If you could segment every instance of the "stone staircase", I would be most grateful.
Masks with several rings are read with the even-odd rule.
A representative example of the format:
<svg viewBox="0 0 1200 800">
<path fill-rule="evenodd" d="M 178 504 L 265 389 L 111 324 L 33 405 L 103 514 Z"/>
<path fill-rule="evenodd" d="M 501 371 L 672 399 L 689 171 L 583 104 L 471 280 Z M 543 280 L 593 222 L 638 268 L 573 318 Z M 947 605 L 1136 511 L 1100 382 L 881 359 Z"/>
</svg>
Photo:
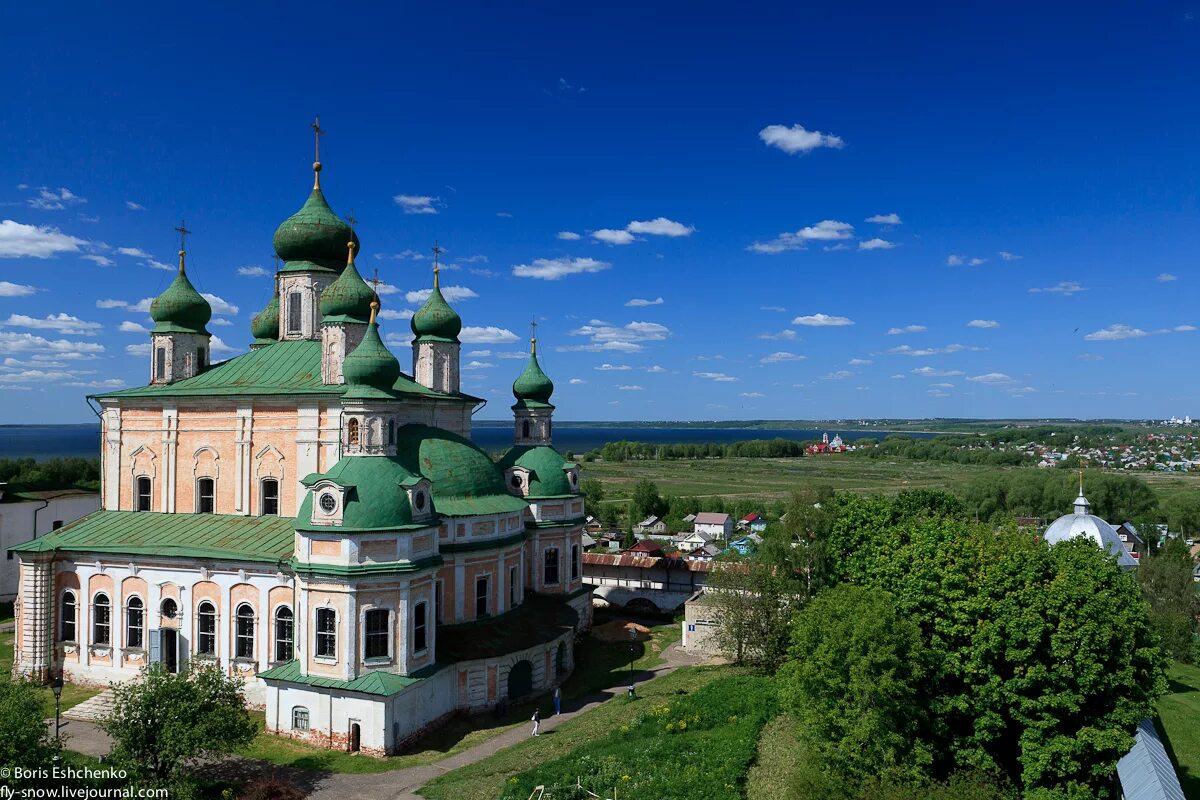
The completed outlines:
<svg viewBox="0 0 1200 800">
<path fill-rule="evenodd" d="M 61 716 L 65 719 L 96 722 L 107 714 L 112 707 L 114 698 L 113 690 L 109 688 L 89 699 L 63 712 Z"/>
</svg>

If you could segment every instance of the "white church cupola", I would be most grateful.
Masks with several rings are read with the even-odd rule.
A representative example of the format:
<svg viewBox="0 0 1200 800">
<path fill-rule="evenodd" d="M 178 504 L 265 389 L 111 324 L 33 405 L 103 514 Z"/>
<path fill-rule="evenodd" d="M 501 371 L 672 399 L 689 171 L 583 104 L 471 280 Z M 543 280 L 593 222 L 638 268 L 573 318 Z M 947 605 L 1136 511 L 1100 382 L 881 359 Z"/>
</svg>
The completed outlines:
<svg viewBox="0 0 1200 800">
<path fill-rule="evenodd" d="M 178 230 L 181 237 L 178 274 L 168 288 L 151 303 L 150 315 L 155 324 L 151 334 L 151 384 L 167 384 L 195 376 L 208 367 L 211 336 L 206 327 L 212 315 L 211 305 L 193 286 L 186 275 L 185 264 L 185 238 L 189 232 L 182 222 Z"/>
<path fill-rule="evenodd" d="M 554 389 L 553 383 L 543 371 L 538 363 L 536 345 L 536 321 L 530 325 L 534 332 L 531 336 L 531 350 L 529 360 L 524 370 L 514 383 L 512 389 L 517 402 L 513 406 L 515 429 L 515 445 L 550 445 L 552 437 L 552 415 L 554 408 L 549 401 Z"/>
<path fill-rule="evenodd" d="M 411 329 L 414 335 L 413 348 L 413 374 L 416 381 L 421 385 L 444 394 L 458 394 L 460 386 L 460 345 L 458 336 L 462 328 L 461 318 L 448 304 L 440 289 L 438 257 L 442 251 L 435 244 L 434 251 L 434 278 L 432 291 L 422 306 L 411 319 Z"/>
<path fill-rule="evenodd" d="M 312 192 L 302 208 L 282 223 L 275 232 L 273 241 L 276 253 L 285 262 L 279 274 L 279 340 L 316 340 L 322 337 L 320 303 L 323 292 L 337 279 L 345 263 L 346 242 L 350 241 L 355 252 L 359 247 L 358 238 L 348 223 L 337 216 L 330 208 L 323 194 L 320 183 L 321 163 L 319 153 L 320 136 L 324 133 L 317 119 L 312 126 L 316 135 L 316 159 L 313 164 L 314 182 Z"/>
<path fill-rule="evenodd" d="M 320 302 L 322 354 L 322 383 L 327 384 L 344 384 L 343 365 L 346 358 L 362 341 L 368 324 L 375 293 L 362 278 L 354 263 L 355 243 L 351 240 L 348 244 L 347 263 L 340 276 L 322 293 Z"/>
</svg>

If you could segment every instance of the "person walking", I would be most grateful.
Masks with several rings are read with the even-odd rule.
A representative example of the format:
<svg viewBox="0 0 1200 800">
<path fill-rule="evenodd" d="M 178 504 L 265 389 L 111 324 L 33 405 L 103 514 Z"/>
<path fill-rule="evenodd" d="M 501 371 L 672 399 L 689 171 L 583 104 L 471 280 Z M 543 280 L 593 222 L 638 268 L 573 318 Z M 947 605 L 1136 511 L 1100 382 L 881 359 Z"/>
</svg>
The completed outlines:
<svg viewBox="0 0 1200 800">
<path fill-rule="evenodd" d="M 540 715 L 540 710 L 536 708 L 531 719 L 533 724 L 532 735 L 537 736 L 539 735 Z"/>
<path fill-rule="evenodd" d="M 561 691 L 560 687 L 555 687 L 553 694 L 553 700 L 555 717 L 561 713 Z"/>
</svg>

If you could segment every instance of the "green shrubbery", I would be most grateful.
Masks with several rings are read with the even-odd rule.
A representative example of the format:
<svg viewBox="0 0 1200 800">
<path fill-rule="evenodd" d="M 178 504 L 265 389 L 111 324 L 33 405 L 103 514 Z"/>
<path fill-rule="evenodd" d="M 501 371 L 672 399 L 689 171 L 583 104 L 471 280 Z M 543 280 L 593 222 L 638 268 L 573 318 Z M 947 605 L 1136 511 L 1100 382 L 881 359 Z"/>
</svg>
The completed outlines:
<svg viewBox="0 0 1200 800">
<path fill-rule="evenodd" d="M 702 797 L 708 800 L 740 800 L 744 778 L 756 752 L 759 730 L 778 711 L 774 682 L 771 678 L 742 676 L 719 679 L 694 694 L 647 710 L 632 723 L 614 730 L 604 739 L 580 748 L 568 755 L 510 779 L 505 787 L 504 800 L 526 800 L 537 785 L 546 786 L 545 800 L 581 797 L 575 782 L 607 798 L 615 787 L 621 800 L 689 800 Z"/>
</svg>

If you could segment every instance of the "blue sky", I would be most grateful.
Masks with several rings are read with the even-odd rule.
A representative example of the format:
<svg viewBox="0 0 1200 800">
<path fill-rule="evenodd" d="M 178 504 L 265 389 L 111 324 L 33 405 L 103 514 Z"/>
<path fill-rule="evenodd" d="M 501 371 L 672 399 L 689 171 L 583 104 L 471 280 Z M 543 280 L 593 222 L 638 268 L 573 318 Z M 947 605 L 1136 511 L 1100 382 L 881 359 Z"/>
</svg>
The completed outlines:
<svg viewBox="0 0 1200 800">
<path fill-rule="evenodd" d="M 1200 246 L 1200 10 L 1193 2 L 1072 4 L 854 5 L 852 11 L 800 4 L 622 3 L 573 10 L 561 4 L 290 4 L 269 11 L 246 4 L 147 5 L 119 12 L 92 4 L 25 4 L 0 11 L 0 51 L 7 80 L 0 107 L 0 423 L 94 420 L 83 396 L 103 387 L 144 383 L 149 369 L 142 302 L 170 283 L 180 217 L 191 228 L 189 275 L 200 290 L 219 297 L 216 333 L 231 356 L 249 344 L 248 320 L 270 299 L 271 234 L 305 199 L 311 182 L 312 114 L 322 115 L 322 183 L 336 212 L 359 219 L 363 273 L 380 269 L 390 342 L 404 365 L 410 294 L 430 285 L 428 254 L 436 238 L 447 251 L 443 286 L 461 287 L 452 301 L 477 341 L 464 343 L 464 389 L 490 400 L 481 418 L 505 418 L 533 314 L 562 419 L 650 419 L 1200 415 L 1200 381 L 1191 368 L 1200 338 L 1196 261 Z"/>
</svg>

